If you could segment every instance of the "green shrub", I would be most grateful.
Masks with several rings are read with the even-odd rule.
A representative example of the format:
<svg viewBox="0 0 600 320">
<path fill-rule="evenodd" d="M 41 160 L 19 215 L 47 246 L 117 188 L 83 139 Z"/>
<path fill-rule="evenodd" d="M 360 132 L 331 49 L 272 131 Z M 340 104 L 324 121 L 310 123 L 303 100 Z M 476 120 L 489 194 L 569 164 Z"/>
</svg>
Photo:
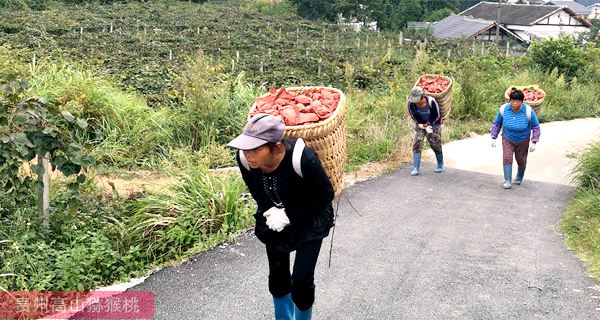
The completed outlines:
<svg viewBox="0 0 600 320">
<path fill-rule="evenodd" d="M 585 67 L 585 56 L 583 51 L 575 45 L 572 38 L 564 36 L 557 39 L 547 39 L 535 42 L 531 45 L 530 54 L 531 60 L 543 70 L 547 72 L 550 72 L 556 68 L 558 69 L 559 73 L 563 74 L 569 79 L 577 75 L 580 69 Z"/>
<path fill-rule="evenodd" d="M 600 193 L 600 142 L 593 145 L 579 158 L 573 174 L 573 178 L 579 188 L 595 190 Z"/>
</svg>

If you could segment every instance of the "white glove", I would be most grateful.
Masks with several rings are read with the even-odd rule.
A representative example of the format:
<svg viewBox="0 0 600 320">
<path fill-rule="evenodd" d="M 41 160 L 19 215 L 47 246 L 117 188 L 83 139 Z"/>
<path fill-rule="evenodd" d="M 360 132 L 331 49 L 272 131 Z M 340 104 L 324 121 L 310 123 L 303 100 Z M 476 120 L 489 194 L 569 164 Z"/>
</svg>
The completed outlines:
<svg viewBox="0 0 600 320">
<path fill-rule="evenodd" d="M 496 147 L 496 139 L 492 139 L 491 147 L 492 145 L 492 147 Z"/>
<path fill-rule="evenodd" d="M 286 225 L 290 224 L 289 219 L 286 214 L 284 208 L 271 207 L 271 208 L 262 214 L 267 219 L 266 223 L 268 227 L 272 230 L 279 232 L 283 230 Z"/>
<path fill-rule="evenodd" d="M 433 130 L 431 126 L 427 126 L 426 128 L 425 126 L 425 131 L 429 134 L 433 133 Z"/>
<path fill-rule="evenodd" d="M 536 143 L 533 143 L 530 145 L 529 152 L 534 152 L 536 149 Z"/>
<path fill-rule="evenodd" d="M 418 124 L 418 127 L 422 129 L 426 129 L 425 128 L 424 124 Z"/>
</svg>

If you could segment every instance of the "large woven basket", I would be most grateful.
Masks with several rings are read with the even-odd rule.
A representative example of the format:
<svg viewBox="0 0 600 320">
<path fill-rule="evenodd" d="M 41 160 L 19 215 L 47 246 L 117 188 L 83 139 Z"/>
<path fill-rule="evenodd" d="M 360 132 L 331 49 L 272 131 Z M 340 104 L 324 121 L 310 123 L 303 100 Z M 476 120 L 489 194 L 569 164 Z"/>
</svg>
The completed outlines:
<svg viewBox="0 0 600 320">
<path fill-rule="evenodd" d="M 342 190 L 343 176 L 344 168 L 346 157 L 346 132 L 345 123 L 346 101 L 345 95 L 341 90 L 329 87 L 324 88 L 336 92 L 341 96 L 338 105 L 330 117 L 320 122 L 306 125 L 286 126 L 284 136 L 291 138 L 302 138 L 308 146 L 315 150 L 333 186 L 336 198 L 340 195 Z M 287 92 L 295 92 L 299 93 L 323 87 L 286 87 Z M 255 109 L 257 104 L 253 104 L 250 110 L 251 114 Z"/>
<path fill-rule="evenodd" d="M 438 76 L 443 79 L 449 81 L 449 85 L 443 92 L 439 93 L 435 93 L 425 92 L 425 94 L 434 98 L 435 98 L 440 108 L 442 118 L 446 119 L 449 115 L 451 110 L 452 96 L 453 79 L 449 77 L 441 75 L 433 74 L 424 74 L 419 76 L 414 86 L 417 86 L 423 76 L 433 77 Z"/>
<path fill-rule="evenodd" d="M 519 90 L 522 90 L 526 88 L 534 89 L 535 91 L 539 91 L 543 93 L 544 94 L 544 98 L 540 99 L 537 101 L 522 101 L 525 103 L 530 106 L 534 109 L 535 113 L 539 115 L 541 111 L 541 106 L 545 99 L 546 94 L 545 91 L 540 88 L 536 85 L 531 85 L 527 86 L 511 86 L 506 89 L 505 94 L 505 98 L 507 102 L 510 100 L 509 96 L 512 88 L 515 88 Z"/>
</svg>

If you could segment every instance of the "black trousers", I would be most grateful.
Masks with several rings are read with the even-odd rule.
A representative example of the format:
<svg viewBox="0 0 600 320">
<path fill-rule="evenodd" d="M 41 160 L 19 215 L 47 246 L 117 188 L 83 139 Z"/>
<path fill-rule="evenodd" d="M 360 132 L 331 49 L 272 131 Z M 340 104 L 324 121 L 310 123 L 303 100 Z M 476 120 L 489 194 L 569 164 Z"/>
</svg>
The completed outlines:
<svg viewBox="0 0 600 320">
<path fill-rule="evenodd" d="M 269 290 L 272 295 L 276 297 L 281 297 L 291 292 L 292 299 L 297 307 L 303 311 L 307 310 L 313 305 L 315 298 L 314 274 L 317 260 L 322 243 L 322 239 L 305 242 L 297 249 L 292 273 L 290 275 L 290 253 L 281 251 L 267 245 L 266 250 L 269 263 Z"/>
</svg>

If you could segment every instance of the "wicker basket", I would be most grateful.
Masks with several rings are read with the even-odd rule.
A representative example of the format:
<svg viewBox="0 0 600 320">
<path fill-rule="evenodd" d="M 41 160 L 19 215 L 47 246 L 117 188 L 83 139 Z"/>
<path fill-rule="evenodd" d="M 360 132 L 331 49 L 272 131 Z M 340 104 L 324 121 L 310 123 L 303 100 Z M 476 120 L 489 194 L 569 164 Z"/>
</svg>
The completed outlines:
<svg viewBox="0 0 600 320">
<path fill-rule="evenodd" d="M 341 90 L 329 87 L 324 88 L 336 92 L 341 96 L 338 105 L 330 117 L 320 122 L 306 125 L 286 126 L 284 136 L 291 138 L 302 138 L 308 146 L 315 150 L 334 188 L 335 198 L 341 194 L 342 188 L 344 167 L 346 158 L 346 132 L 345 123 L 346 101 L 345 95 Z M 287 92 L 303 92 L 323 87 L 286 87 Z M 250 110 L 251 114 L 255 109 L 257 104 L 253 104 Z"/>
<path fill-rule="evenodd" d="M 510 100 L 509 96 L 512 88 L 515 88 L 519 90 L 522 90 L 527 88 L 535 91 L 539 91 L 543 93 L 544 97 L 544 98 L 540 99 L 537 101 L 522 101 L 525 103 L 530 106 L 534 109 L 535 113 L 539 115 L 541 111 L 541 106 L 545 99 L 546 94 L 545 91 L 540 88 L 536 85 L 531 85 L 527 86 L 511 86 L 505 90 L 505 98 L 507 102 Z"/>
<path fill-rule="evenodd" d="M 434 77 L 438 76 L 443 79 L 449 81 L 449 85 L 443 92 L 439 93 L 435 93 L 425 92 L 425 94 L 434 98 L 435 98 L 440 108 L 442 118 L 446 119 L 449 115 L 451 110 L 452 96 L 453 79 L 449 77 L 435 74 L 422 74 L 416 81 L 414 86 L 417 86 L 419 84 L 420 80 L 423 76 Z"/>
</svg>

